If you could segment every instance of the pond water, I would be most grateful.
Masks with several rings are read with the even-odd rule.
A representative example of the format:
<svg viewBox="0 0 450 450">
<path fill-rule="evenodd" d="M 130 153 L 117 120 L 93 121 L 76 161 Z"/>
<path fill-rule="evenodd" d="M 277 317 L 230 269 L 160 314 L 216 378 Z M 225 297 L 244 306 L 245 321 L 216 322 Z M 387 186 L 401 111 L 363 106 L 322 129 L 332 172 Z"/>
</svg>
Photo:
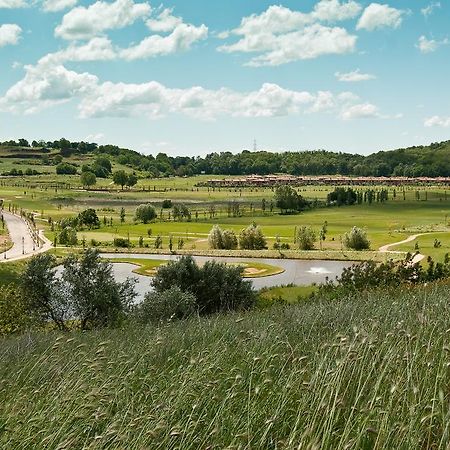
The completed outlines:
<svg viewBox="0 0 450 450">
<path fill-rule="evenodd" d="M 283 268 L 284 272 L 280 274 L 261 278 L 246 278 L 252 282 L 255 289 L 291 284 L 298 285 L 310 285 L 314 283 L 318 284 L 325 282 L 327 278 L 333 280 L 342 273 L 343 269 L 351 266 L 354 262 L 343 261 L 307 260 L 277 259 L 257 259 L 256 261 L 266 264 Z M 128 277 L 133 277 L 137 279 L 136 290 L 138 294 L 138 302 L 151 288 L 151 278 L 146 276 L 136 274 L 132 272 L 137 266 L 127 263 L 114 263 L 114 273 L 117 281 L 122 282 Z M 156 260 L 175 260 L 180 257 L 176 255 L 127 254 L 102 254 L 101 256 L 113 260 L 117 258 L 151 259 Z M 207 261 L 216 260 L 229 263 L 251 263 L 252 259 L 246 258 L 224 257 L 219 258 L 198 256 L 193 256 L 194 260 L 201 265 Z"/>
</svg>

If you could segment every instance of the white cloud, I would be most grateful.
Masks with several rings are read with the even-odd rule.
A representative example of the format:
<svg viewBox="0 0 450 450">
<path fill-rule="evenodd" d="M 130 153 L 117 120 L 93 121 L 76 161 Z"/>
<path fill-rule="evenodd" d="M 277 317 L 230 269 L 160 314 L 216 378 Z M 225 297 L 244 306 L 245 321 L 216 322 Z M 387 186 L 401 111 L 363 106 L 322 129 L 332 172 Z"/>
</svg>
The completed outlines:
<svg viewBox="0 0 450 450">
<path fill-rule="evenodd" d="M 94 142 L 96 143 L 104 141 L 105 137 L 106 136 L 102 133 L 101 132 L 97 133 L 89 134 L 85 139 L 86 142 Z"/>
<path fill-rule="evenodd" d="M 88 7 L 78 6 L 63 16 L 62 23 L 55 29 L 55 35 L 64 39 L 70 40 L 89 39 L 107 30 L 114 29 L 118 29 L 133 24 L 137 19 L 145 17 L 149 15 L 151 11 L 151 6 L 147 3 L 136 3 L 132 0 L 116 0 L 110 3 L 100 0 Z"/>
<path fill-rule="evenodd" d="M 322 55 L 352 53 L 355 49 L 357 37 L 348 33 L 345 28 L 326 26 L 319 22 L 335 22 L 354 18 L 361 10 L 360 5 L 353 1 L 343 2 L 336 0 L 321 0 L 311 13 L 297 12 L 285 7 L 273 5 L 259 15 L 254 14 L 243 18 L 239 27 L 233 30 L 219 33 L 218 37 L 225 39 L 231 36 L 238 36 L 239 40 L 232 44 L 221 45 L 218 50 L 229 53 L 238 52 L 260 54 L 252 59 L 247 65 L 256 66 L 270 65 L 274 66 L 298 60 L 316 58 Z"/>
<path fill-rule="evenodd" d="M 421 13 L 426 17 L 427 17 L 433 14 L 436 9 L 440 9 L 441 7 L 441 3 L 439 2 L 432 2 L 426 7 L 421 9 Z"/>
<path fill-rule="evenodd" d="M 23 8 L 27 6 L 27 3 L 23 0 L 0 0 L 0 9 L 4 8 L 5 9 L 10 9 Z"/>
<path fill-rule="evenodd" d="M 429 39 L 424 36 L 421 36 L 418 41 L 416 45 L 416 47 L 423 53 L 430 53 L 434 52 L 441 46 L 449 44 L 449 42 L 448 38 L 445 39 L 441 41 L 437 41 L 433 39 Z"/>
<path fill-rule="evenodd" d="M 371 80 L 376 79 L 375 75 L 365 73 L 361 73 L 360 69 L 351 72 L 345 73 L 336 72 L 335 75 L 338 80 L 342 82 L 358 82 Z"/>
<path fill-rule="evenodd" d="M 424 125 L 426 127 L 435 127 L 450 128 L 450 117 L 444 117 L 438 116 L 436 115 L 425 120 Z"/>
<path fill-rule="evenodd" d="M 44 0 L 43 3 L 43 7 L 44 11 L 49 12 L 56 12 L 61 11 L 65 9 L 72 8 L 76 5 L 78 0 Z"/>
<path fill-rule="evenodd" d="M 26 73 L 24 78 L 10 88 L 0 100 L 0 109 L 16 113 L 23 113 L 27 114 L 34 113 L 48 107 L 63 103 L 81 95 L 85 95 L 97 85 L 98 81 L 97 77 L 88 73 L 78 73 L 71 71 L 60 65 L 55 65 L 48 63 L 42 63 L 35 66 L 25 66 Z"/>
<path fill-rule="evenodd" d="M 21 27 L 16 24 L 4 24 L 0 26 L 0 48 L 9 45 L 15 45 L 19 42 L 22 30 Z"/>
<path fill-rule="evenodd" d="M 342 110 L 341 114 L 341 118 L 344 120 L 362 119 L 373 118 L 380 118 L 381 116 L 378 109 L 375 105 L 368 103 L 361 103 L 363 104 L 349 105 L 345 106 Z"/>
<path fill-rule="evenodd" d="M 151 31 L 160 33 L 163 32 L 170 32 L 174 30 L 174 29 L 184 21 L 180 18 L 172 15 L 173 9 L 167 8 L 160 13 L 156 19 L 149 19 L 145 22 L 147 26 Z"/>
<path fill-rule="evenodd" d="M 405 11 L 394 8 L 386 4 L 371 3 L 364 11 L 357 24 L 357 29 L 363 29 L 370 31 L 381 28 L 397 28 L 401 26 Z"/>
<path fill-rule="evenodd" d="M 183 23 L 176 26 L 169 36 L 154 35 L 144 38 L 141 42 L 136 45 L 120 51 L 120 56 L 127 60 L 133 60 L 153 57 L 163 55 L 171 54 L 176 52 L 189 50 L 194 43 L 206 39 L 208 32 L 208 28 L 204 25 L 197 27 L 193 25 Z"/>
</svg>

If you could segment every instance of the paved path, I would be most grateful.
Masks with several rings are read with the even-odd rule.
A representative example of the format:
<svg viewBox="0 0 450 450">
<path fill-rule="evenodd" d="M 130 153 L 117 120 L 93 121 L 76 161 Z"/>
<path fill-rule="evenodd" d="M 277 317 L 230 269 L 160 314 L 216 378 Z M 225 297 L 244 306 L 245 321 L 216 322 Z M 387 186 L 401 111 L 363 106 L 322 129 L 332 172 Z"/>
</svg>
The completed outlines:
<svg viewBox="0 0 450 450">
<path fill-rule="evenodd" d="M 418 234 L 410 236 L 406 239 L 395 243 L 385 245 L 379 248 L 379 251 L 383 253 L 405 253 L 406 256 L 406 252 L 393 251 L 391 248 L 400 245 L 409 243 L 415 240 L 419 237 L 424 235 L 428 233 L 421 233 L 423 234 Z M 414 257 L 412 261 L 413 265 L 415 263 L 421 262 L 424 258 L 425 260 L 426 256 L 419 253 L 414 256 Z"/>
<path fill-rule="evenodd" d="M 52 246 L 51 242 L 43 235 L 41 230 L 38 236 L 42 239 L 38 243 L 34 242 L 31 231 L 26 221 L 18 216 L 5 211 L 3 211 L 3 215 L 13 246 L 5 252 L 0 253 L 0 263 L 20 260 L 28 258 L 36 254 L 48 251 Z"/>
</svg>

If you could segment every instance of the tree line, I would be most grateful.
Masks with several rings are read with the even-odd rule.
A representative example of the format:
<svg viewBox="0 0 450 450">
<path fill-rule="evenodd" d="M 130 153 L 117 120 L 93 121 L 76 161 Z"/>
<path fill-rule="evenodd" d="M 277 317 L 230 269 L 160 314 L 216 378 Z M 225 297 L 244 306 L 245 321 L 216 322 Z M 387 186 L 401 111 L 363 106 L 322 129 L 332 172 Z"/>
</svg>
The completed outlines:
<svg viewBox="0 0 450 450">
<path fill-rule="evenodd" d="M 118 162 L 135 170 L 146 172 L 149 177 L 170 176 L 189 176 L 198 174 L 225 175 L 239 175 L 283 173 L 294 175 L 333 175 L 370 176 L 404 176 L 413 177 L 426 176 L 430 177 L 441 176 L 450 176 L 450 140 L 423 146 L 417 146 L 389 151 L 383 151 L 366 156 L 341 152 L 331 152 L 323 150 L 311 151 L 290 151 L 279 153 L 267 151 L 252 152 L 245 150 L 237 154 L 229 152 L 211 153 L 204 157 L 170 156 L 164 153 L 153 155 L 144 155 L 132 150 L 112 145 L 100 145 L 84 142 L 71 142 L 63 138 L 54 142 L 34 141 L 30 144 L 25 138 L 17 141 L 5 141 L 0 145 L 12 147 L 57 149 L 64 158 L 76 154 L 87 154 L 108 155 Z"/>
</svg>

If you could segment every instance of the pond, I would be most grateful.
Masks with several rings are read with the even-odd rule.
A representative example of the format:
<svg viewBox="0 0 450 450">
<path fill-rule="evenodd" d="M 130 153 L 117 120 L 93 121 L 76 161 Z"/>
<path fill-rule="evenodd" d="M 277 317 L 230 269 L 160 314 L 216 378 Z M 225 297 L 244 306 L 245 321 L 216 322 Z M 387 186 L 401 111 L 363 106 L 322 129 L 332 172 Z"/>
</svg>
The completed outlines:
<svg viewBox="0 0 450 450">
<path fill-rule="evenodd" d="M 325 282 L 327 278 L 334 280 L 336 276 L 340 275 L 344 269 L 351 266 L 354 262 L 342 261 L 275 259 L 257 259 L 258 262 L 282 268 L 284 272 L 276 275 L 260 278 L 247 278 L 253 285 L 255 289 L 291 284 L 298 285 L 310 285 L 314 283 L 318 284 Z M 114 273 L 117 281 L 123 281 L 128 277 L 133 277 L 137 279 L 136 290 L 138 294 L 138 301 L 142 299 L 146 292 L 150 291 L 151 278 L 146 276 L 136 274 L 132 272 L 137 266 L 127 263 L 114 263 Z M 136 259 L 169 260 L 175 260 L 180 257 L 176 255 L 127 254 L 102 254 L 101 256 L 112 260 L 126 257 Z M 217 260 L 221 262 L 234 263 L 251 263 L 252 260 L 248 258 L 224 257 L 219 258 L 198 256 L 193 256 L 194 260 L 200 265 L 204 264 L 206 261 Z"/>
</svg>

